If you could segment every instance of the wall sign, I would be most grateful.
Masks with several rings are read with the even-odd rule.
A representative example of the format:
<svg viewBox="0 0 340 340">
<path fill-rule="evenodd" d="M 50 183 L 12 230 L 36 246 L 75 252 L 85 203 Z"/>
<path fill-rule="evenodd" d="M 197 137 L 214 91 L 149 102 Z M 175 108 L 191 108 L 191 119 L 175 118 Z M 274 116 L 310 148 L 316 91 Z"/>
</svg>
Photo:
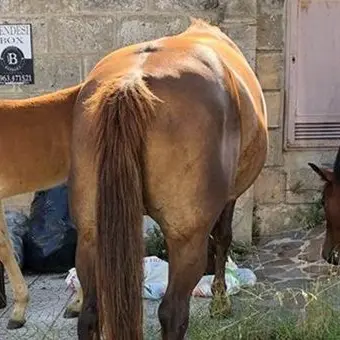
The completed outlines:
<svg viewBox="0 0 340 340">
<path fill-rule="evenodd" d="M 32 31 L 31 24 L 0 24 L 0 85 L 13 84 L 34 84 L 33 60 L 32 43 Z"/>
</svg>

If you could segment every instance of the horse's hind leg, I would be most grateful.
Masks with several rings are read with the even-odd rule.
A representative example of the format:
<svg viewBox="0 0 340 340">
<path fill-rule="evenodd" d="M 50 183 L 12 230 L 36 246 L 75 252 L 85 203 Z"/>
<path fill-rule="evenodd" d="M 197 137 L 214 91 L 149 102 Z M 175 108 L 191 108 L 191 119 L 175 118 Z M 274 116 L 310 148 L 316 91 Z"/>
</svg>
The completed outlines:
<svg viewBox="0 0 340 340">
<path fill-rule="evenodd" d="M 232 240 L 232 221 L 234 209 L 236 201 L 234 200 L 227 204 L 215 225 L 212 232 L 215 255 L 215 275 L 212 287 L 213 298 L 211 303 L 210 310 L 212 317 L 225 316 L 231 312 L 231 305 L 230 300 L 226 292 L 225 273 L 225 265 L 227 258 L 227 252 Z"/>
<path fill-rule="evenodd" d="M 206 275 L 215 275 L 216 270 L 216 266 L 222 268 L 219 264 L 223 262 L 226 258 L 226 253 L 228 250 L 232 240 L 232 221 L 236 200 L 231 200 L 226 206 L 218 220 L 215 224 L 209 238 L 208 251 L 208 262 L 206 270 Z M 215 259 L 218 255 L 217 264 Z"/>
<path fill-rule="evenodd" d="M 167 223 L 171 219 L 165 218 L 159 221 L 166 240 L 169 259 L 169 281 L 166 293 L 160 306 L 158 313 L 162 329 L 163 340 L 179 340 L 184 338 L 188 326 L 189 314 L 189 305 L 191 294 L 193 290 L 201 278 L 206 267 L 207 259 L 207 250 L 209 233 L 215 221 L 215 217 L 201 219 L 193 212 L 187 211 L 185 214 L 192 217 L 182 219 L 178 212 L 168 214 L 167 216 L 175 215 L 178 220 Z"/>
<path fill-rule="evenodd" d="M 78 338 L 82 340 L 90 340 L 95 339 L 98 334 L 98 327 L 97 304 L 95 278 L 95 271 L 94 264 L 95 248 L 93 234 L 89 229 L 87 232 L 79 229 L 78 235 L 78 239 L 76 259 L 77 273 L 81 284 L 83 295 L 83 300 L 82 302 L 78 320 Z"/>
<path fill-rule="evenodd" d="M 12 245 L 10 241 L 10 237 L 8 231 L 5 221 L 5 217 L 2 206 L 0 201 L 0 260 L 4 265 L 6 271 L 13 291 L 14 299 L 14 307 L 7 328 L 10 329 L 14 329 L 22 327 L 26 322 L 25 318 L 25 314 L 29 298 L 28 292 L 28 288 L 19 266 L 15 258 L 14 254 L 14 250 Z"/>
<path fill-rule="evenodd" d="M 94 211 L 95 202 L 94 177 L 90 176 L 85 177 L 85 172 L 80 171 L 77 165 L 73 170 L 77 172 L 78 176 L 71 175 L 69 181 L 69 191 L 70 209 L 72 220 L 77 229 L 76 267 L 77 273 L 80 283 L 82 296 L 77 296 L 83 299 L 76 307 L 81 307 L 78 319 L 78 338 L 82 340 L 92 340 L 99 336 L 98 331 L 97 303 L 96 292 L 95 259 L 96 244 L 95 235 L 95 209 Z"/>
<path fill-rule="evenodd" d="M 201 232 L 197 231 L 196 235 L 191 235 L 187 240 L 167 240 L 169 259 L 169 272 L 170 270 L 169 282 L 166 293 L 159 308 L 158 314 L 162 329 L 163 340 L 178 340 L 183 339 L 188 326 L 189 316 L 189 304 L 191 293 L 194 288 L 202 276 L 206 265 L 207 237 L 207 233 L 202 234 Z"/>
</svg>

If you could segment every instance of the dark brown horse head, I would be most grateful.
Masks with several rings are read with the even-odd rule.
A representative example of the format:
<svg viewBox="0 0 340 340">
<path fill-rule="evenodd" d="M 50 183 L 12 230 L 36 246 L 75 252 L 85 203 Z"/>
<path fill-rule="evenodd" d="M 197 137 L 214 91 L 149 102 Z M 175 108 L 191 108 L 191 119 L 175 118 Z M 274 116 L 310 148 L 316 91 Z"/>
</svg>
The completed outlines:
<svg viewBox="0 0 340 340">
<path fill-rule="evenodd" d="M 308 163 L 311 168 L 318 174 L 325 183 L 323 191 L 323 203 L 326 220 L 326 235 L 322 251 L 322 257 L 328 262 L 335 265 L 340 265 L 340 148 L 339 148 L 334 165 L 333 169 L 325 168 L 321 168 L 312 163 Z"/>
</svg>

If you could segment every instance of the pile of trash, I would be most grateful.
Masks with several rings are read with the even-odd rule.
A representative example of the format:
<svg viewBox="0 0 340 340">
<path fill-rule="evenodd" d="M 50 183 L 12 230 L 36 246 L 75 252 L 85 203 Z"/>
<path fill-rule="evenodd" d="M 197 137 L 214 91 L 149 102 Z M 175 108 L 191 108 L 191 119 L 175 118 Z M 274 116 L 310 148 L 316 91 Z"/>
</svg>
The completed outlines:
<svg viewBox="0 0 340 340">
<path fill-rule="evenodd" d="M 77 237 L 77 233 L 75 228 L 71 221 L 68 206 L 68 195 L 66 183 L 47 190 L 35 192 L 33 201 L 31 205 L 29 216 L 16 211 L 5 211 L 5 215 L 11 242 L 13 246 L 15 256 L 20 268 L 40 273 L 58 273 L 65 272 L 75 265 L 75 256 Z"/>
<path fill-rule="evenodd" d="M 155 256 L 149 256 L 144 258 L 144 271 L 143 294 L 143 298 L 153 300 L 161 299 L 164 295 L 168 284 L 168 262 L 165 261 Z M 226 263 L 226 269 L 225 278 L 227 289 L 227 294 L 232 295 L 237 294 L 241 288 L 250 287 L 255 285 L 257 279 L 255 274 L 250 269 L 244 268 L 239 268 L 229 257 Z M 212 297 L 211 285 L 214 279 L 214 275 L 204 275 L 201 279 L 193 291 L 192 295 L 200 297 Z M 76 269 L 72 268 L 65 280 L 68 287 L 74 292 L 78 290 L 80 286 L 79 280 L 77 276 Z"/>
</svg>

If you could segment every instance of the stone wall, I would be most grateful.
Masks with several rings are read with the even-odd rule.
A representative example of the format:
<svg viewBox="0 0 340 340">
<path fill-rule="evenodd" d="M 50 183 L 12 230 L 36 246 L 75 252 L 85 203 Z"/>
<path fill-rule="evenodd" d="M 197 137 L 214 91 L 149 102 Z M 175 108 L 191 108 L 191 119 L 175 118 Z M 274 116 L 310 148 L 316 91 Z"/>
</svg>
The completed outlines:
<svg viewBox="0 0 340 340">
<path fill-rule="evenodd" d="M 206 19 L 215 24 L 219 25 L 223 31 L 227 31 L 244 52 L 252 67 L 255 68 L 256 48 L 256 0 L 137 0 L 69 0 L 59 1 L 37 0 L 5 0 L 0 3 L 1 23 L 27 22 L 33 24 L 33 39 L 35 72 L 36 84 L 31 86 L 0 86 L 0 98 L 22 98 L 52 91 L 79 83 L 84 78 L 95 63 L 109 52 L 122 46 L 183 31 L 188 26 L 190 21 L 189 16 Z M 238 202 L 235 220 L 236 238 L 251 240 L 251 232 L 253 201 L 253 190 L 249 190 Z M 7 207 L 16 208 L 26 208 L 32 198 L 32 194 L 12 198 L 6 201 Z"/>
<path fill-rule="evenodd" d="M 189 15 L 207 19 L 220 25 L 223 30 L 230 30 L 230 34 L 245 52 L 252 65 L 255 66 L 256 24 L 256 0 L 239 1 L 221 0 L 86 0 L 66 0 L 62 1 L 34 0 L 5 0 L 0 3 L 1 23 L 30 22 L 33 26 L 33 37 L 36 84 L 29 86 L 12 86 L 0 87 L 0 93 L 2 97 L 18 97 L 38 94 L 51 91 L 78 83 L 83 79 L 96 62 L 109 52 L 122 46 L 141 41 L 181 32 L 189 25 Z"/>
<path fill-rule="evenodd" d="M 112 50 L 128 44 L 180 32 L 189 25 L 189 16 L 204 18 L 217 25 L 234 39 L 245 54 L 251 66 L 255 69 L 264 90 L 268 108 L 270 132 L 270 148 L 266 166 L 253 187 L 238 200 L 234 221 L 236 239 L 251 240 L 254 200 L 261 234 L 272 232 L 292 225 L 290 217 L 296 207 L 310 202 L 320 186 L 312 173 L 306 167 L 307 161 L 331 160 L 335 152 L 284 152 L 283 147 L 284 31 L 285 24 L 284 9 L 284 0 L 62 0 L 55 1 L 43 0 L 2 0 L 0 3 L 1 23 L 8 22 L 32 23 L 36 84 L 31 86 L 0 86 L 0 98 L 20 98 L 52 91 L 79 83 L 86 75 L 96 62 Z M 7 204 L 24 207 L 27 199 L 12 198 Z M 301 182 L 299 193 L 292 189 Z M 282 213 L 289 210 L 288 216 Z"/>
<path fill-rule="evenodd" d="M 285 150 L 284 145 L 284 125 L 285 115 L 284 108 L 285 78 L 284 57 L 285 27 L 287 26 L 285 6 L 285 0 L 257 0 L 257 33 L 256 56 L 256 72 L 265 94 L 269 120 L 269 152 L 265 168 L 260 175 L 254 186 L 255 220 L 259 228 L 259 232 L 263 235 L 284 230 L 284 229 L 301 227 L 298 217 L 301 211 L 307 211 L 311 203 L 320 198 L 320 191 L 322 184 L 318 177 L 309 167 L 307 163 L 312 162 L 318 164 L 334 162 L 336 150 Z"/>
</svg>

